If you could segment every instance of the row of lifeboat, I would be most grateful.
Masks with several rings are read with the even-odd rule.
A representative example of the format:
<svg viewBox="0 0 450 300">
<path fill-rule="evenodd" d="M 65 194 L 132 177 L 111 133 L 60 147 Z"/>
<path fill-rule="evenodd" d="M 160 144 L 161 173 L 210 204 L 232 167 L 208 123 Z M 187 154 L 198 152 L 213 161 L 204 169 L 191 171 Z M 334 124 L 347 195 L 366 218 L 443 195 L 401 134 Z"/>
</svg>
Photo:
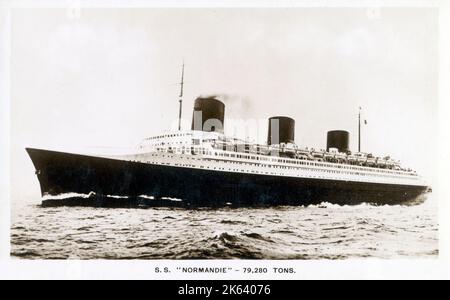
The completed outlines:
<svg viewBox="0 0 450 300">
<path fill-rule="evenodd" d="M 369 153 L 350 153 L 352 152 L 344 153 L 338 152 L 337 149 L 332 149 L 328 152 L 324 150 L 317 150 L 313 148 L 301 148 L 294 144 L 283 144 L 270 146 L 257 144 L 241 143 L 234 141 L 220 141 L 220 140 L 213 143 L 213 148 L 218 149 L 241 153 L 246 153 L 269 156 L 274 155 L 295 159 L 314 161 L 322 162 L 337 163 L 379 168 L 397 170 L 403 170 L 400 165 L 400 161 L 394 160 L 390 156 L 382 157 L 376 157 Z M 404 170 L 408 172 L 412 170 Z"/>
</svg>

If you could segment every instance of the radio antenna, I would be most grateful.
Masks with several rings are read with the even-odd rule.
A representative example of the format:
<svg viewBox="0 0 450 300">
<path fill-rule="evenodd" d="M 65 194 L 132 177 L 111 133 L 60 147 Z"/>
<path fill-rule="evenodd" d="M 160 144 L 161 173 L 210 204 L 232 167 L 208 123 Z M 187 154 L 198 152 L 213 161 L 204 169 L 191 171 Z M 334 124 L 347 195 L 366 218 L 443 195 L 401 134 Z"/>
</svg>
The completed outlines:
<svg viewBox="0 0 450 300">
<path fill-rule="evenodd" d="M 358 122 L 358 152 L 361 152 L 361 112 L 362 108 L 360 107 L 359 106 Z"/>
<path fill-rule="evenodd" d="M 183 60 L 182 69 L 181 79 L 180 86 L 179 103 L 179 121 L 178 130 L 181 131 L 182 112 L 182 110 L 183 95 L 184 83 L 184 71 L 185 65 Z"/>
</svg>

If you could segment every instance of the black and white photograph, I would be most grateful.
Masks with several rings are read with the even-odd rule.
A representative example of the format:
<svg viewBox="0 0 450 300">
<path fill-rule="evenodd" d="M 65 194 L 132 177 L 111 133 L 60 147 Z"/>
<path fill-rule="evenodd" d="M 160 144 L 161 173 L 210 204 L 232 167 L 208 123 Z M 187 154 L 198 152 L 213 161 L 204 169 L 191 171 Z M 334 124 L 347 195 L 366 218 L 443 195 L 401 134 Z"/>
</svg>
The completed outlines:
<svg viewBox="0 0 450 300">
<path fill-rule="evenodd" d="M 440 235 L 443 192 L 439 192 L 441 167 L 447 163 L 440 152 L 440 86 L 440 7 L 436 5 L 400 6 L 366 5 L 306 6 L 197 5 L 153 6 L 144 1 L 133 5 L 92 5 L 87 1 L 56 1 L 55 5 L 36 5 L 12 0 L 1 24 L 7 24 L 8 56 L 8 80 L 1 84 L 8 87 L 8 132 L 7 167 L 8 201 L 9 260 L 17 263 L 31 261 L 167 261 L 240 262 L 250 261 L 310 262 L 391 261 L 403 260 L 438 261 L 442 253 Z M 262 263 L 260 271 L 243 269 L 243 273 L 270 273 Z M 299 268 L 285 268 L 279 272 L 299 275 Z M 180 269 L 162 265 L 162 273 L 173 273 Z"/>
</svg>

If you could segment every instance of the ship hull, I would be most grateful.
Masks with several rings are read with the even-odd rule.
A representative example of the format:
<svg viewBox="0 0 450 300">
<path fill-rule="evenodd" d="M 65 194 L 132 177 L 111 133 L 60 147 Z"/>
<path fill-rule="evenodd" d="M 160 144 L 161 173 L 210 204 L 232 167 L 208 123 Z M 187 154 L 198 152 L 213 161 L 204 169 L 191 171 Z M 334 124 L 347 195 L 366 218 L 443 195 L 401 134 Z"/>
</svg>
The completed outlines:
<svg viewBox="0 0 450 300">
<path fill-rule="evenodd" d="M 350 205 L 363 203 L 388 204 L 414 203 L 422 199 L 427 187 L 419 186 L 398 185 L 287 177 L 214 171 L 201 169 L 185 168 L 150 164 L 83 155 L 28 148 L 27 151 L 33 162 L 40 185 L 42 195 L 57 195 L 73 193 L 91 196 L 87 197 L 72 197 L 43 201 L 43 205 L 51 206 L 58 205 L 81 206 L 122 207 L 173 206 L 191 207 L 250 206 L 299 205 L 317 204 L 326 202 L 343 205 Z"/>
</svg>

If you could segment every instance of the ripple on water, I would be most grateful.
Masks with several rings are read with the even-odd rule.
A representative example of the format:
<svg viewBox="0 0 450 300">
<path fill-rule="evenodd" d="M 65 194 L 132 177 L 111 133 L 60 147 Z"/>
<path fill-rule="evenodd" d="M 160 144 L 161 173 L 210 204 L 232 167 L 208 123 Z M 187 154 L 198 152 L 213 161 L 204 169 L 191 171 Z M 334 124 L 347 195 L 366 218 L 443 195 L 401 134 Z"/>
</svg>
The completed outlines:
<svg viewBox="0 0 450 300">
<path fill-rule="evenodd" d="M 317 206 L 300 207 L 221 209 L 188 210 L 173 208 L 135 209 L 53 208 L 49 209 L 36 206 L 27 206 L 14 215 L 11 231 L 11 256 L 18 259 L 202 259 L 338 259 L 373 257 L 382 258 L 413 257 L 435 257 L 439 256 L 438 237 L 437 208 L 427 203 L 419 206 L 383 206 L 377 207 L 368 205 L 350 206 L 340 206 L 324 204 Z"/>
</svg>

